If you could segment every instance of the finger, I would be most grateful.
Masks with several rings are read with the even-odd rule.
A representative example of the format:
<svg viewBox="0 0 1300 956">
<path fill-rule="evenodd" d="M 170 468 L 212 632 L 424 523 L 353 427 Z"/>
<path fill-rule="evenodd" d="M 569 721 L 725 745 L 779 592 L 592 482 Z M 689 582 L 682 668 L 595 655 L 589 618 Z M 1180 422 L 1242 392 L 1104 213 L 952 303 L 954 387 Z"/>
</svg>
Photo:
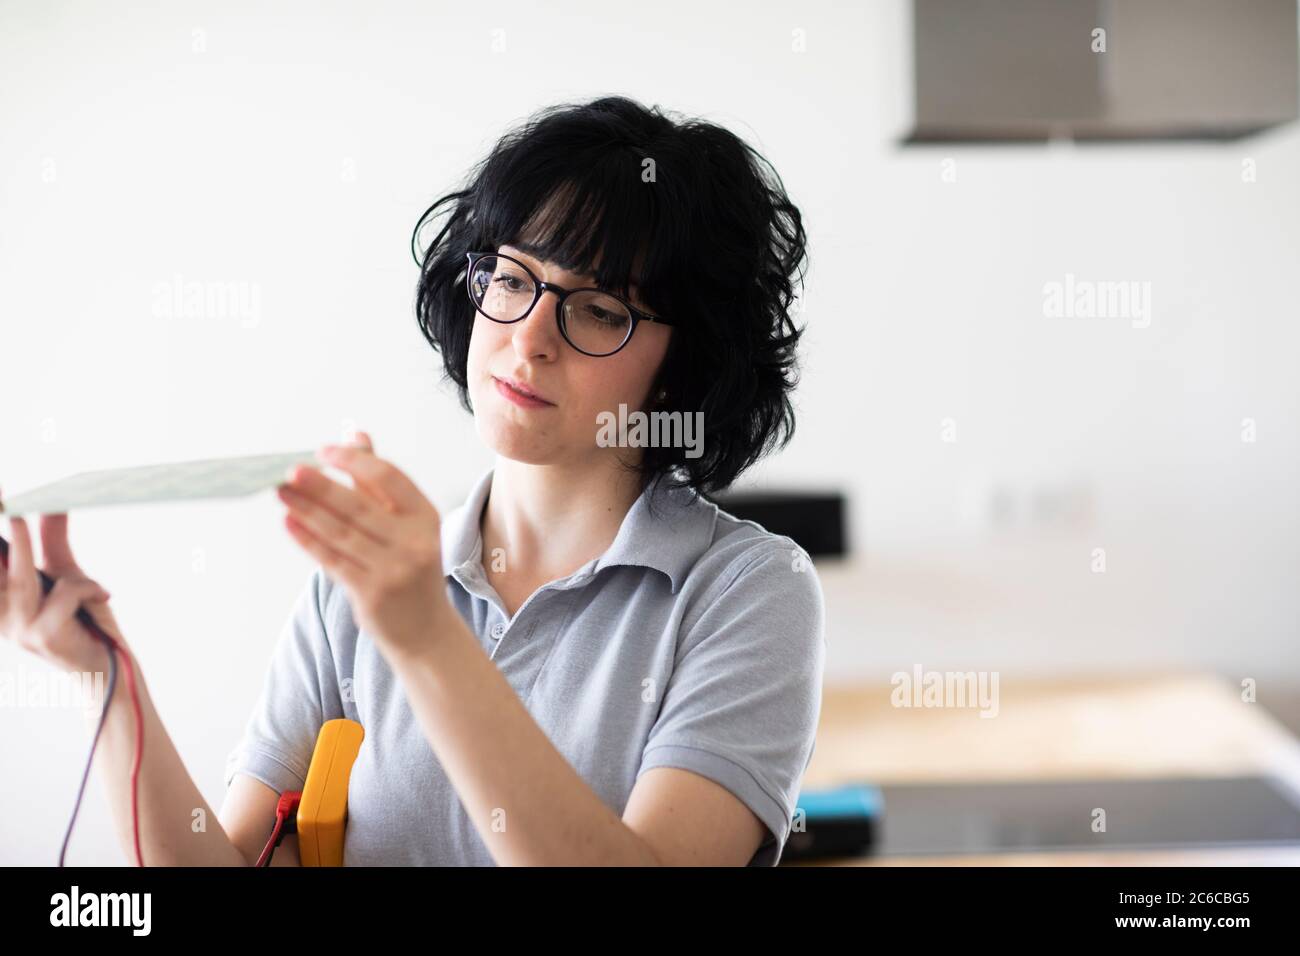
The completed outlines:
<svg viewBox="0 0 1300 956">
<path fill-rule="evenodd" d="M 326 445 L 316 453 L 322 460 L 350 474 L 358 484 L 376 499 L 390 503 L 393 509 L 407 513 L 416 513 L 427 506 L 427 500 L 412 480 L 389 462 L 374 455 L 372 451 L 356 447 Z"/>
<path fill-rule="evenodd" d="M 343 449 L 351 449 L 371 456 L 375 455 L 373 444 L 366 432 L 357 432 L 351 442 L 344 446 L 326 445 L 317 450 L 317 456 L 320 460 L 346 471 L 353 479 L 354 484 L 389 513 L 400 511 L 399 503 L 392 491 L 371 475 L 346 467 L 343 463 L 334 460 L 334 453 Z"/>
<path fill-rule="evenodd" d="M 6 590 L 8 575 L 8 564 L 11 559 L 11 553 L 6 549 L 0 557 L 0 596 Z M 3 502 L 2 489 L 0 489 L 0 506 Z M 12 531 L 9 538 L 12 540 Z"/>
<path fill-rule="evenodd" d="M 295 521 L 303 525 L 318 539 L 327 543 L 334 550 L 346 555 L 363 567 L 369 569 L 378 563 L 386 547 L 375 541 L 371 536 L 316 502 L 288 487 L 279 489 L 279 497 L 290 507 L 290 512 Z"/>
<path fill-rule="evenodd" d="M 47 644 L 52 641 L 68 621 L 73 618 L 81 605 L 106 593 L 98 583 L 86 577 L 64 577 L 58 579 L 32 623 L 29 630 L 39 644 Z"/>
<path fill-rule="evenodd" d="M 10 541 L 8 578 L 6 582 L 6 590 L 11 606 L 19 612 L 23 621 L 29 620 L 35 615 L 43 592 L 37 576 L 32 551 L 32 544 L 25 518 L 10 516 Z"/>
<path fill-rule="evenodd" d="M 336 551 L 314 536 L 310 530 L 296 520 L 291 512 L 284 519 L 285 526 L 298 543 L 316 560 L 333 580 L 354 587 L 360 582 L 359 576 L 364 570 L 348 557 Z"/>
<path fill-rule="evenodd" d="M 386 510 L 381 510 L 381 505 L 362 491 L 351 489 L 327 476 L 313 466 L 304 464 L 293 468 L 293 479 L 284 486 L 327 508 L 338 516 L 364 531 L 378 543 L 389 545 L 396 539 L 399 530 L 394 516 Z"/>
<path fill-rule="evenodd" d="M 50 577 L 58 578 L 68 575 L 84 576 L 71 551 L 68 536 L 68 513 L 58 514 L 41 514 L 39 523 L 42 547 L 43 569 Z"/>
</svg>

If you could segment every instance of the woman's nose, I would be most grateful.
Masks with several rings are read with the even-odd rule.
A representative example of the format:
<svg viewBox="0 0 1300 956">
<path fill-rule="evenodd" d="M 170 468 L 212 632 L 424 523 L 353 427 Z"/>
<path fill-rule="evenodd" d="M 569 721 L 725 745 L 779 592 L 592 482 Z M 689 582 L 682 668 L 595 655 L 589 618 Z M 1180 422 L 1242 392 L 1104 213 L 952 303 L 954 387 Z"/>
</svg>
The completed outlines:
<svg viewBox="0 0 1300 956">
<path fill-rule="evenodd" d="M 562 344 L 556 317 L 558 298 L 556 294 L 546 290 L 525 319 L 514 324 L 512 337 L 515 350 L 520 357 L 529 360 L 542 359 L 555 359 Z"/>
</svg>

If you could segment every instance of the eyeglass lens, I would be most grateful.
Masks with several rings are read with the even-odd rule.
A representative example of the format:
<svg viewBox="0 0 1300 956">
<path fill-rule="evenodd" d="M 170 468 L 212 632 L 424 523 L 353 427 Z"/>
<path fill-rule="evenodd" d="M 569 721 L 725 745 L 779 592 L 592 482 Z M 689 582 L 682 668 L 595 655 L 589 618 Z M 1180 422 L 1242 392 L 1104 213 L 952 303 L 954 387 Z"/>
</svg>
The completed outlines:
<svg viewBox="0 0 1300 956">
<path fill-rule="evenodd" d="M 561 332 L 574 348 L 592 355 L 610 354 L 618 349 L 629 336 L 633 317 L 624 304 L 612 296 L 594 290 L 581 290 L 566 296 L 560 317 Z M 487 256 L 476 261 L 468 284 L 472 301 L 487 317 L 500 322 L 513 322 L 522 318 L 536 298 L 536 284 L 530 273 L 519 264 L 503 257 Z"/>
</svg>

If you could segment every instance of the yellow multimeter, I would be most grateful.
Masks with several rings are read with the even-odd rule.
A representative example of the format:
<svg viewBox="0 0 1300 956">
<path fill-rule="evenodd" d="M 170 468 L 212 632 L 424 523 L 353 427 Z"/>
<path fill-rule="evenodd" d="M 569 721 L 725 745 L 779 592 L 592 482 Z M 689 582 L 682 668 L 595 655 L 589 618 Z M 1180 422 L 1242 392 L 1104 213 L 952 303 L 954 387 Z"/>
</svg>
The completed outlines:
<svg viewBox="0 0 1300 956">
<path fill-rule="evenodd" d="M 320 730 L 297 812 L 296 820 L 301 866 L 336 867 L 343 865 L 348 792 L 351 771 L 364 738 L 364 730 L 360 724 L 347 718 L 328 720 Z"/>
</svg>

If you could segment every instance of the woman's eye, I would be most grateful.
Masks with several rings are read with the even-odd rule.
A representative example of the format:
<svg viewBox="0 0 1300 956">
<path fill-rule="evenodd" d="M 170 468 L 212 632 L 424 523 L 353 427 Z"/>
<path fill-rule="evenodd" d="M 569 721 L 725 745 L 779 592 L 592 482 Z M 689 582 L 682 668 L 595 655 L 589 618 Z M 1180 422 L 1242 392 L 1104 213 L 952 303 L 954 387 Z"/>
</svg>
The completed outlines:
<svg viewBox="0 0 1300 956">
<path fill-rule="evenodd" d="M 614 318 L 613 314 L 599 307 L 591 306 L 587 310 L 590 317 L 601 323 L 608 324 L 614 324 Z"/>
<path fill-rule="evenodd" d="M 512 276 L 500 276 L 494 280 L 497 284 L 501 284 L 505 285 L 506 289 L 510 291 L 520 291 L 520 280 Z"/>
</svg>

